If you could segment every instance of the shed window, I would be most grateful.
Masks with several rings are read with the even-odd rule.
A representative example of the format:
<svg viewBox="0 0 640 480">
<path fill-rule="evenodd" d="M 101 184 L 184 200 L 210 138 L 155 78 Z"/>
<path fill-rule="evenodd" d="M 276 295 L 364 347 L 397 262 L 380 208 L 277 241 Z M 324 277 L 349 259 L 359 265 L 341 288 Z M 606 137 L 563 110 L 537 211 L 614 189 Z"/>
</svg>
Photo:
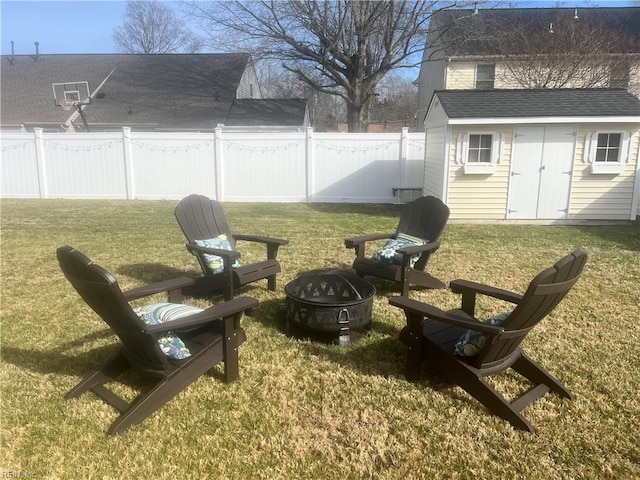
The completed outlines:
<svg viewBox="0 0 640 480">
<path fill-rule="evenodd" d="M 494 88 L 495 78 L 495 64 L 479 64 L 476 68 L 476 83 L 475 88 L 478 90 L 488 90 Z"/>
<path fill-rule="evenodd" d="M 492 150 L 493 136 L 489 134 L 471 134 L 469 137 L 468 158 L 467 163 L 491 163 L 492 157 Z"/>
<path fill-rule="evenodd" d="M 498 133 L 467 133 L 458 135 L 457 152 L 456 162 L 464 165 L 464 172 L 468 174 L 490 174 L 494 172 L 496 163 L 498 163 L 502 141 L 502 135 Z"/>
<path fill-rule="evenodd" d="M 621 139 L 621 133 L 598 133 L 595 162 L 619 162 L 620 157 Z"/>
<path fill-rule="evenodd" d="M 628 132 L 621 132 L 617 131 L 605 132 L 600 131 L 588 134 L 586 138 L 585 152 L 587 162 L 591 164 L 591 172 L 595 174 L 618 174 L 624 172 L 624 166 L 627 160 L 629 150 L 630 136 Z"/>
</svg>

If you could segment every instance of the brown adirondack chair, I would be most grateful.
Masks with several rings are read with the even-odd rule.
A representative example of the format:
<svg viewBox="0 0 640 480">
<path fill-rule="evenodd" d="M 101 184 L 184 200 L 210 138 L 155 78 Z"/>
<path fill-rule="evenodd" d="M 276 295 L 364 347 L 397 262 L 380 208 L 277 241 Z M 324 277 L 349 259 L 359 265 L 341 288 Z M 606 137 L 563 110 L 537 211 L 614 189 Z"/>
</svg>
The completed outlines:
<svg viewBox="0 0 640 480">
<path fill-rule="evenodd" d="M 115 435 L 142 421 L 219 363 L 224 361 L 224 382 L 232 382 L 239 377 L 238 347 L 246 338 L 240 324 L 241 316 L 246 312 L 257 307 L 257 300 L 247 297 L 238 298 L 202 310 L 185 308 L 187 315 L 162 323 L 148 324 L 130 307 L 129 301 L 164 292 L 169 292 L 169 302 L 181 301 L 181 289 L 194 281 L 185 277 L 165 281 L 122 292 L 113 276 L 107 271 L 70 246 L 64 246 L 57 249 L 57 258 L 64 275 L 83 299 L 111 328 L 123 344 L 115 355 L 100 367 L 86 376 L 71 390 L 65 395 L 67 399 L 77 397 L 88 391 L 92 391 L 122 413 L 109 428 L 108 435 Z M 155 384 L 129 403 L 104 385 L 118 380 L 121 375 L 132 369 L 148 377 L 157 379 Z M 176 341 L 177 336 L 188 353 L 181 347 L 179 354 L 171 358 L 165 351 L 167 341 Z M 184 307 L 175 303 L 165 303 L 162 308 Z"/>
<path fill-rule="evenodd" d="M 440 246 L 439 238 L 449 218 L 449 208 L 438 198 L 431 196 L 419 198 L 403 206 L 398 227 L 394 233 L 372 234 L 345 239 L 345 247 L 355 249 L 356 257 L 352 267 L 360 277 L 367 275 L 400 282 L 403 296 L 407 295 L 412 285 L 435 289 L 440 288 L 445 288 L 446 284 L 424 271 L 431 256 Z M 422 245 L 415 245 L 398 248 L 396 261 L 391 261 L 385 258 L 367 257 L 366 253 L 367 243 L 387 239 L 397 239 L 402 233 L 429 242 Z"/>
<path fill-rule="evenodd" d="M 250 235 L 232 234 L 220 203 L 205 196 L 192 194 L 182 199 L 175 209 L 175 216 L 180 227 L 188 241 L 186 247 L 198 260 L 204 275 L 197 279 L 192 287 L 185 288 L 184 293 L 194 295 L 214 291 L 223 291 L 226 300 L 233 298 L 236 289 L 247 284 L 266 278 L 268 282 L 268 289 L 274 291 L 276 287 L 276 275 L 282 271 L 277 257 L 279 247 L 288 244 L 288 240 Z M 262 243 L 266 246 L 266 260 L 239 266 L 235 263 L 242 255 L 235 250 L 237 240 Z M 226 249 L 202 245 L 210 239 L 218 239 L 223 235 Z M 223 260 L 218 272 L 211 269 L 211 264 L 206 255 L 217 256 Z"/>
<path fill-rule="evenodd" d="M 555 308 L 579 278 L 587 259 L 587 254 L 579 249 L 557 261 L 554 266 L 543 271 L 534 278 L 523 295 L 477 283 L 464 280 L 451 281 L 451 290 L 462 295 L 461 309 L 443 311 L 435 307 L 409 298 L 399 297 L 390 299 L 390 303 L 404 310 L 408 325 L 401 331 L 400 340 L 408 346 L 407 355 L 406 376 L 410 381 L 420 378 L 423 360 L 439 370 L 480 402 L 493 413 L 509 421 L 513 426 L 534 433 L 534 428 L 521 413 L 522 409 L 551 390 L 564 397 L 572 399 L 573 394 L 548 372 L 524 353 L 520 346 L 527 333 Z M 511 402 L 506 399 L 487 382 L 484 377 L 498 374 L 511 368 L 533 383 L 533 388 Z M 516 304 L 515 310 L 502 315 L 501 321 L 484 323 L 474 317 L 475 303 L 478 293 Z M 466 350 L 461 341 L 482 333 L 486 343 L 476 341 L 475 355 L 461 356 Z"/>
</svg>

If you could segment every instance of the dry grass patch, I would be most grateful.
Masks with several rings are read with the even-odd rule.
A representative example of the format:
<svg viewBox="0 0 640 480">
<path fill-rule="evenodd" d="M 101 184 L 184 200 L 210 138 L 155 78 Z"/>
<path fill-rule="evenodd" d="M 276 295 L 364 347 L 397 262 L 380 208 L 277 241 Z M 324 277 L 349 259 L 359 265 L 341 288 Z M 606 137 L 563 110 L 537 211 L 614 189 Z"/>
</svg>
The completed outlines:
<svg viewBox="0 0 640 480">
<path fill-rule="evenodd" d="M 387 205 L 224 204 L 229 222 L 235 231 L 287 238 L 291 243 L 279 252 L 283 269 L 276 292 L 268 292 L 261 282 L 241 292 L 259 299 L 262 307 L 258 315 L 242 320 L 249 339 L 240 349 L 241 381 L 223 385 L 217 372 L 202 378 L 140 425 L 113 439 L 104 434 L 118 414 L 91 394 L 66 402 L 62 395 L 117 347 L 115 338 L 85 305 L 60 274 L 54 254 L 58 245 L 71 244 L 115 274 L 124 289 L 179 275 L 198 274 L 196 261 L 187 252 L 172 211 L 177 202 L 29 200 L 3 200 L 1 213 L 2 341 L 1 385 L 3 472 L 30 472 L 41 478 L 201 477 L 239 479 L 318 479 L 529 478 L 551 479 L 640 477 L 640 451 L 635 433 L 639 425 L 638 286 L 640 275 L 640 235 L 637 224 L 603 227 L 548 227 L 449 224 L 443 233 L 441 250 L 434 256 L 428 270 L 445 281 L 467 278 L 522 292 L 533 275 L 573 249 L 582 247 L 591 255 L 582 279 L 556 311 L 526 338 L 529 353 L 577 394 L 573 403 L 548 394 L 524 412 L 538 429 L 537 436 L 517 431 L 427 368 L 422 381 L 411 384 L 404 379 L 404 348 L 396 339 L 404 323 L 402 312 L 388 304 L 388 297 L 398 294 L 396 286 L 378 281 L 372 329 L 348 349 L 289 337 L 285 332 L 284 285 L 306 270 L 329 267 L 349 268 L 354 254 L 344 248 L 343 239 L 357 234 L 394 231 L 399 207 Z M 413 291 L 410 296 L 447 308 L 456 306 L 460 298 L 446 291 Z M 523 386 L 516 374 L 493 379 L 495 386 L 515 395 Z M 478 307 L 487 316 L 503 311 L 507 305 L 485 300 Z M 262 255 L 262 250 L 239 244 L 246 260 Z M 120 390 L 133 395 L 141 380 L 134 376 Z M 206 306 L 208 299 L 188 299 L 193 305 Z"/>
</svg>

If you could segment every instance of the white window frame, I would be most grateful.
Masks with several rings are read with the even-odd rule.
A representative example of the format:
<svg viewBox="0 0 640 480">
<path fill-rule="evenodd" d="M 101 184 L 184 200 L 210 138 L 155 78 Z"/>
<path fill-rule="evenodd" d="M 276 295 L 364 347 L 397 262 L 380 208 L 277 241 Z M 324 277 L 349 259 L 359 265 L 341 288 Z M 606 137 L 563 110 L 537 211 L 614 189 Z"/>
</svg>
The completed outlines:
<svg viewBox="0 0 640 480">
<path fill-rule="evenodd" d="M 493 90 L 495 87 L 495 76 L 496 65 L 494 64 L 481 63 L 476 65 L 476 72 L 475 84 L 474 86 L 476 90 Z M 493 67 L 493 74 L 492 78 L 482 79 L 479 78 L 479 67 Z M 483 86 L 479 88 L 479 82 L 482 82 Z M 489 87 L 489 82 L 492 84 Z"/>
<path fill-rule="evenodd" d="M 630 141 L 630 136 L 629 132 L 616 130 L 602 130 L 589 133 L 586 135 L 584 148 L 586 163 L 590 164 L 592 174 L 601 174 L 616 175 L 622 173 L 628 160 Z M 620 143 L 618 161 L 597 161 L 598 143 L 599 135 L 610 135 L 615 134 L 620 135 Z"/>
<path fill-rule="evenodd" d="M 499 163 L 500 154 L 502 150 L 503 138 L 503 134 L 496 132 L 481 132 L 468 132 L 458 135 L 456 153 L 456 162 L 464 166 L 464 174 L 491 174 L 495 172 L 495 165 Z M 470 135 L 492 136 L 491 145 L 491 149 L 490 162 L 469 162 Z"/>
</svg>

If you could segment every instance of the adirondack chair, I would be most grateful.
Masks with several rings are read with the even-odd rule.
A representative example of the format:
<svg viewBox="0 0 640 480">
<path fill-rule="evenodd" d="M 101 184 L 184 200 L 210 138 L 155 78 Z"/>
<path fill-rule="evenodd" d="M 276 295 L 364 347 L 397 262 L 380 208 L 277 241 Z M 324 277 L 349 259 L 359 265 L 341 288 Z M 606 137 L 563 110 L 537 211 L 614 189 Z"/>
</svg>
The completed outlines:
<svg viewBox="0 0 640 480">
<path fill-rule="evenodd" d="M 90 390 L 122 413 L 108 429 L 108 435 L 115 435 L 142 421 L 219 363 L 224 362 L 224 382 L 232 382 L 239 377 L 238 348 L 246 338 L 240 323 L 242 315 L 258 306 L 257 300 L 247 297 L 237 298 L 203 310 L 176 303 L 160 303 L 133 309 L 129 301 L 168 291 L 170 302 L 180 302 L 181 289 L 194 281 L 184 277 L 156 283 L 122 292 L 116 280 L 110 273 L 70 246 L 57 248 L 57 258 L 64 275 L 83 299 L 111 328 L 123 344 L 114 356 L 100 367 L 86 376 L 66 394 L 65 399 L 78 397 Z M 104 385 L 115 381 L 130 369 L 157 380 L 155 384 L 129 403 Z"/>
<path fill-rule="evenodd" d="M 394 233 L 372 234 L 345 239 L 345 247 L 355 249 L 356 257 L 353 264 L 353 268 L 359 276 L 369 275 L 401 283 L 402 295 L 407 296 L 412 284 L 432 289 L 445 288 L 446 284 L 427 273 L 425 269 L 430 258 L 440 246 L 439 238 L 449 218 L 449 208 L 440 200 L 432 196 L 419 198 L 403 206 L 398 227 Z M 366 256 L 367 243 L 388 239 L 383 249 L 370 257 Z"/>
<path fill-rule="evenodd" d="M 414 381 L 420 377 L 422 360 L 439 370 L 480 402 L 493 413 L 509 421 L 513 426 L 534 433 L 534 428 L 522 414 L 522 409 L 551 390 L 565 398 L 573 399 L 573 394 L 555 378 L 522 351 L 520 345 L 529 331 L 548 315 L 565 296 L 579 278 L 587 259 L 587 254 L 579 249 L 557 261 L 554 266 L 543 271 L 534 278 L 523 295 L 466 280 L 454 280 L 450 285 L 452 292 L 462 294 L 461 309 L 443 311 L 435 307 L 409 298 L 397 297 L 390 299 L 390 304 L 402 308 L 406 314 L 407 326 L 401 331 L 400 338 L 407 348 L 406 378 Z M 504 372 L 510 367 L 534 384 L 532 389 L 510 402 L 491 386 L 484 378 Z M 475 304 L 478 293 L 516 304 L 514 310 L 480 323 L 474 316 Z"/>
<path fill-rule="evenodd" d="M 198 260 L 204 275 L 197 279 L 192 287 L 185 288 L 184 294 L 195 295 L 213 291 L 223 291 L 226 300 L 233 298 L 236 289 L 247 284 L 266 278 L 268 282 L 268 289 L 274 291 L 276 287 L 276 275 L 282 271 L 277 257 L 279 247 L 288 244 L 288 240 L 250 235 L 232 234 L 220 203 L 205 196 L 192 194 L 182 199 L 175 209 L 175 216 L 180 227 L 188 241 L 186 247 Z M 241 254 L 235 249 L 238 240 L 265 244 L 267 260 L 241 265 L 239 261 Z"/>
</svg>

